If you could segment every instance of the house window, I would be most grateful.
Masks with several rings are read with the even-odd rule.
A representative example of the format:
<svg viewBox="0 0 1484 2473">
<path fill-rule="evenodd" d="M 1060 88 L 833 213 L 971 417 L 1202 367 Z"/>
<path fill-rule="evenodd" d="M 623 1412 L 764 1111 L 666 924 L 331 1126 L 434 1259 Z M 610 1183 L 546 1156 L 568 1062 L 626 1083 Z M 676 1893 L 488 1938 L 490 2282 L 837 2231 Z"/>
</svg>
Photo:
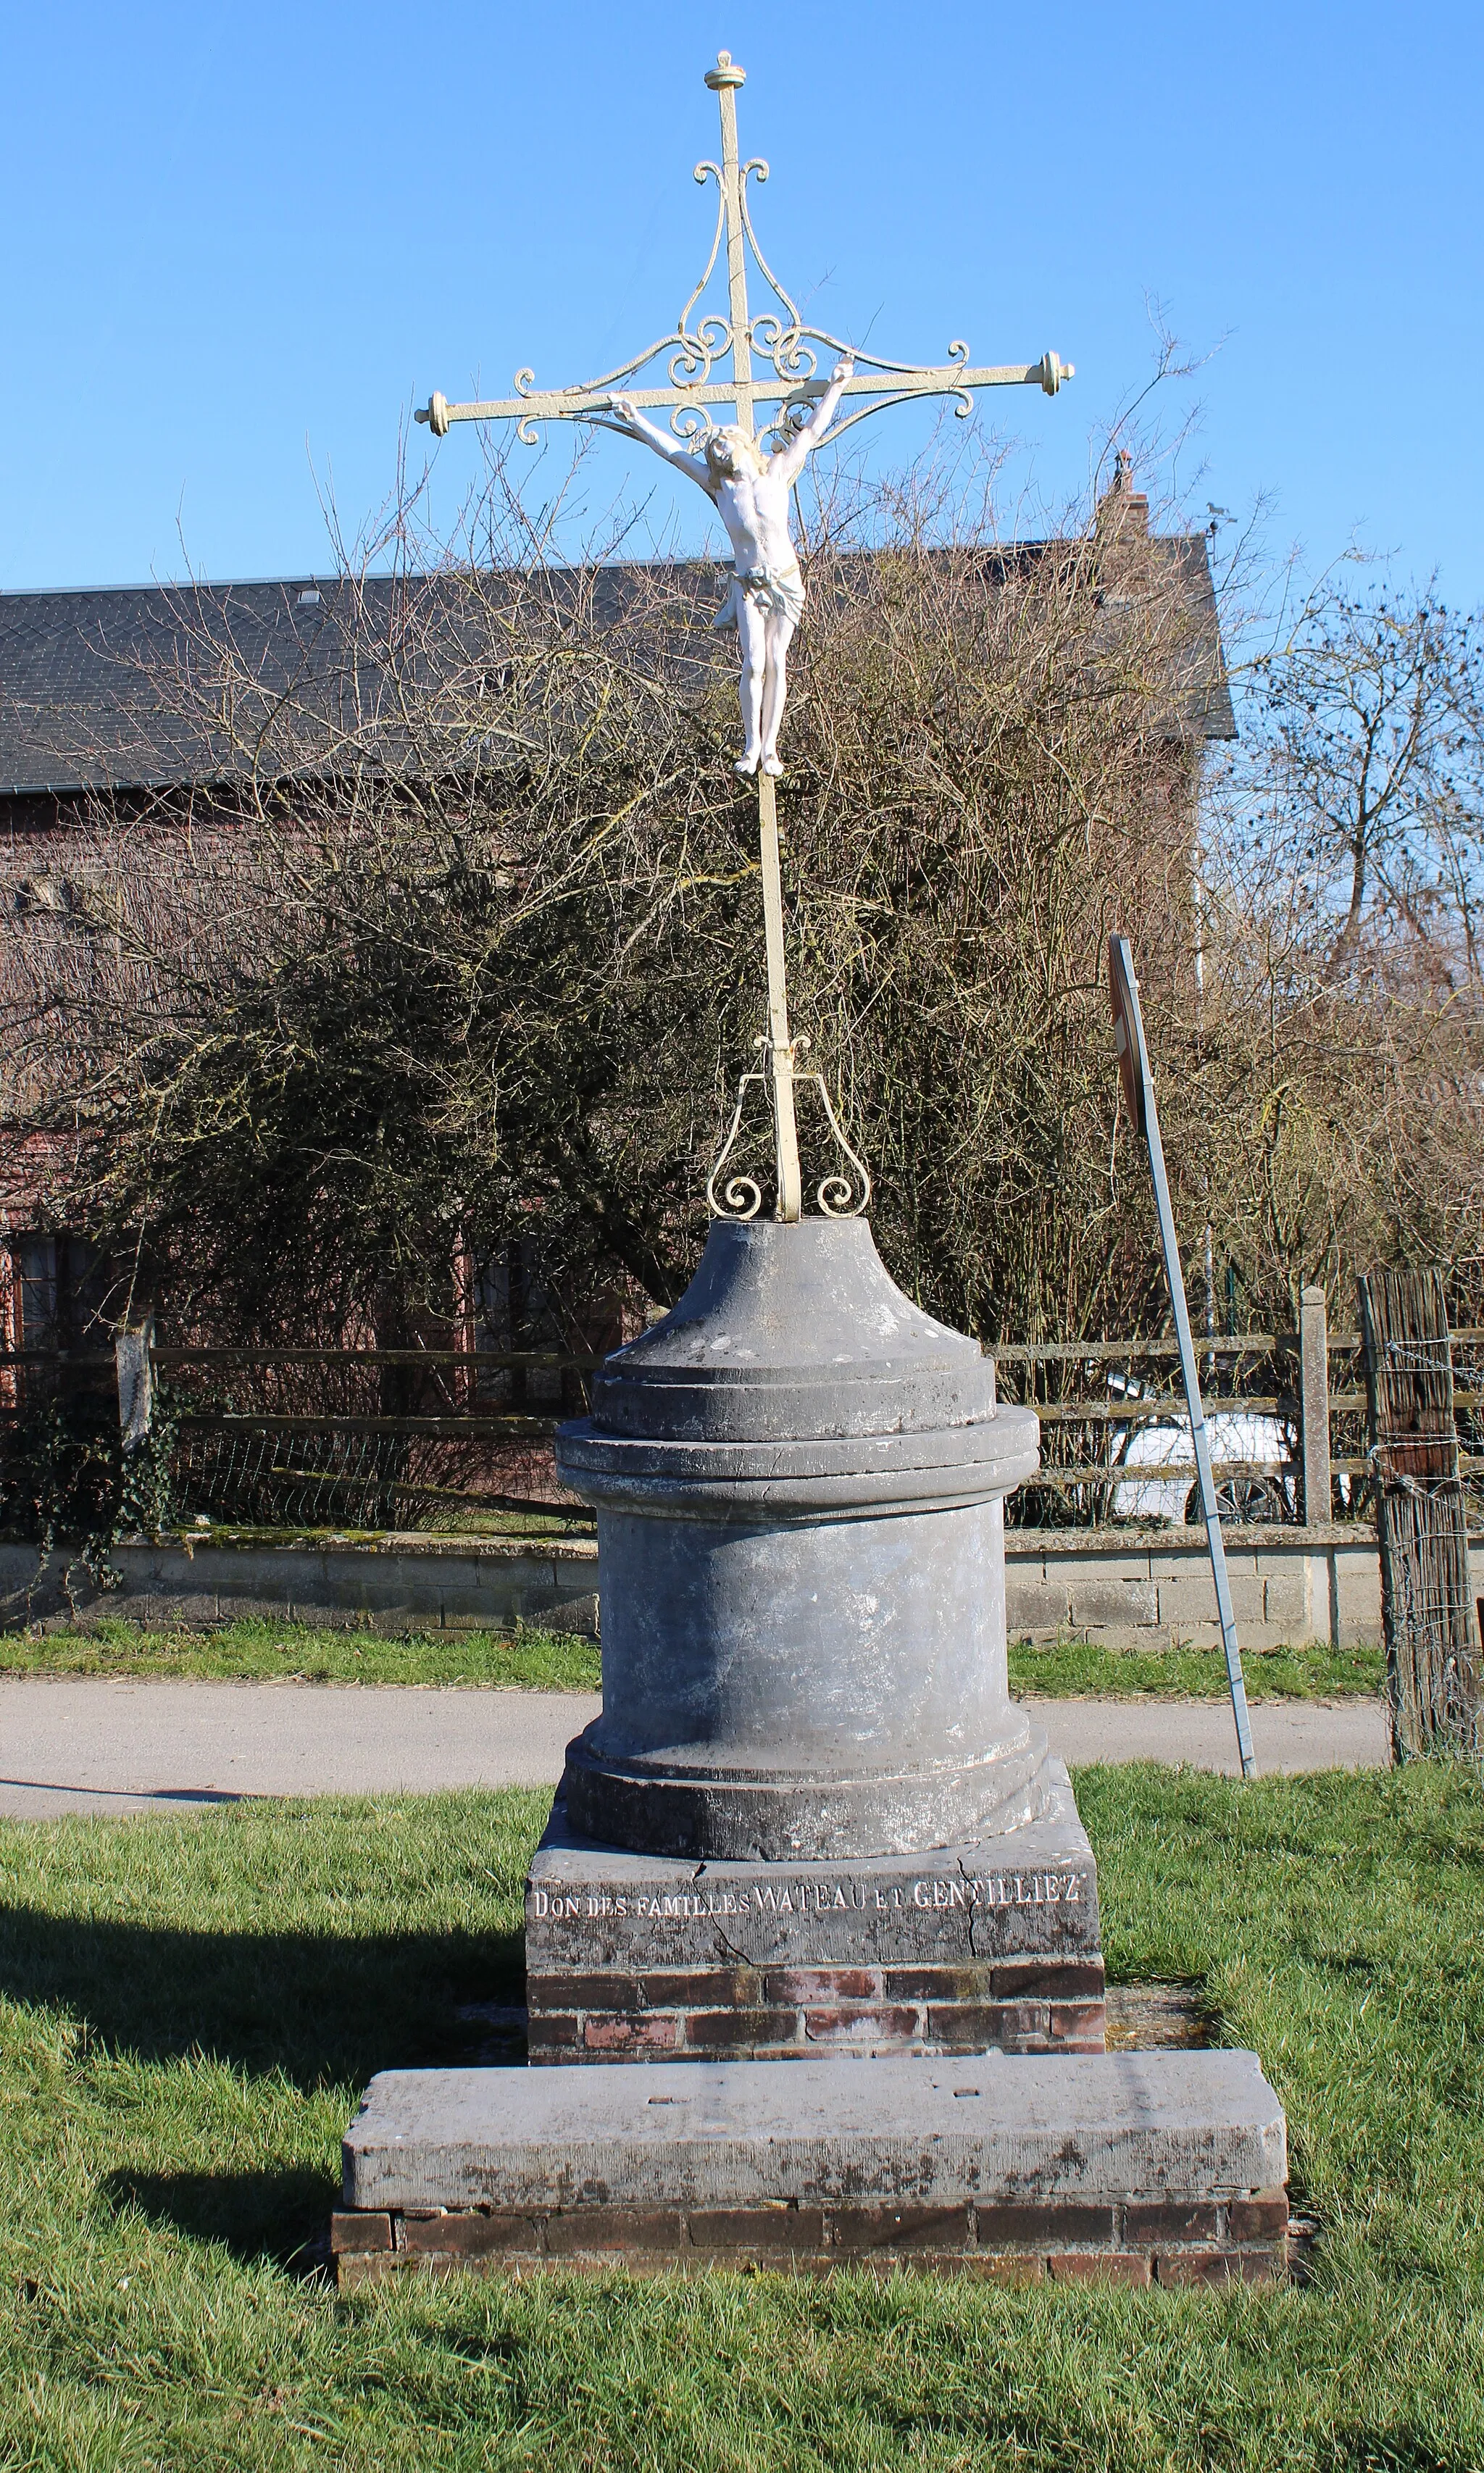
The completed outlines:
<svg viewBox="0 0 1484 2473">
<path fill-rule="evenodd" d="M 18 1264 L 19 1345 L 30 1350 L 57 1345 L 59 1295 L 59 1242 L 55 1236 L 23 1236 L 12 1241 Z"/>
<path fill-rule="evenodd" d="M 91 1335 L 96 1345 L 96 1327 L 104 1302 L 105 1267 L 94 1248 L 82 1236 L 16 1231 L 9 1239 L 12 1270 L 14 1343 L 21 1350 L 71 1349 Z"/>
</svg>

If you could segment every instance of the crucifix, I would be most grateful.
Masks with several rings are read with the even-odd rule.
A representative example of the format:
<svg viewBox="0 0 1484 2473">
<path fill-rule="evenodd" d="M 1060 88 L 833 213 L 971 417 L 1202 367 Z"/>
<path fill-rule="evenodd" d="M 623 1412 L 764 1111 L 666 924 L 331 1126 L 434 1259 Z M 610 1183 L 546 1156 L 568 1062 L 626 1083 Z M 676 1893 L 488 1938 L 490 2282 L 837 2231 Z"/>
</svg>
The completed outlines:
<svg viewBox="0 0 1484 2473">
<path fill-rule="evenodd" d="M 415 416 L 441 439 L 455 421 L 515 420 L 521 442 L 535 445 L 539 420 L 576 420 L 641 442 L 700 485 L 717 507 L 735 554 L 730 593 L 716 624 L 737 628 L 742 659 L 741 696 L 744 740 L 735 770 L 757 782 L 768 993 L 765 1072 L 744 1074 L 731 1127 L 707 1184 L 708 1200 L 718 1215 L 754 1217 L 763 1202 L 756 1180 L 732 1174 L 718 1193 L 718 1181 L 738 1134 L 748 1087 L 766 1079 L 772 1102 L 778 1220 L 796 1223 L 802 1212 L 794 1085 L 816 1085 L 833 1134 L 854 1175 L 826 1175 L 816 1195 L 827 1215 L 854 1215 L 870 1201 L 870 1177 L 841 1131 L 823 1075 L 798 1072 L 798 1055 L 808 1040 L 789 1037 L 776 781 L 782 771 L 777 743 L 786 697 L 786 656 L 804 604 L 804 585 L 787 525 L 790 492 L 811 448 L 889 404 L 945 396 L 967 418 L 978 388 L 1032 384 L 1052 396 L 1075 372 L 1048 350 L 1038 363 L 970 368 L 967 343 L 951 342 L 944 365 L 916 365 L 873 354 L 804 322 L 759 249 L 749 209 L 748 181 L 770 177 L 765 160 L 739 158 L 735 98 L 746 73 L 723 51 L 704 81 L 719 99 L 722 160 L 697 163 L 694 179 L 718 184 L 717 217 L 708 260 L 674 328 L 609 372 L 581 385 L 540 392 L 529 368 L 516 372 L 512 398 L 450 404 L 439 392 Z M 725 244 L 727 310 L 702 305 Z M 748 254 L 772 295 L 768 306 L 753 312 L 748 298 Z M 820 347 L 836 356 L 828 378 L 820 375 Z M 712 408 L 730 405 L 734 419 L 719 425 Z M 645 417 L 654 410 L 667 415 L 666 429 Z"/>
</svg>

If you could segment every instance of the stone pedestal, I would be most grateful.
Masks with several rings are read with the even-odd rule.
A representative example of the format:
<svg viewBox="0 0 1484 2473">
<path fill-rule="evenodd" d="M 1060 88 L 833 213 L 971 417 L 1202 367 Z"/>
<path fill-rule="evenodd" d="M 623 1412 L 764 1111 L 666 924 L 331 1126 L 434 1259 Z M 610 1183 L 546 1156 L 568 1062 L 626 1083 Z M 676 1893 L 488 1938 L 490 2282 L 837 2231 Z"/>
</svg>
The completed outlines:
<svg viewBox="0 0 1484 2473">
<path fill-rule="evenodd" d="M 920 1855 L 844 1858 L 789 1863 L 721 1860 L 701 1863 L 605 1847 L 573 1833 L 561 1799 L 532 1868 L 526 1893 L 528 2035 L 533 2063 L 807 2056 L 833 2050 L 867 2055 L 913 2051 L 1101 2052 L 1105 2033 L 1095 1863 L 1060 1764 L 1047 1763 L 1043 1815 L 1008 1836 Z"/>
<path fill-rule="evenodd" d="M 715 1226 L 692 1289 L 661 1325 L 607 1362 L 590 1417 L 560 1434 L 562 1474 L 600 1512 L 604 1713 L 569 1749 L 566 1781 L 527 1883 L 526 1932 L 531 2060 L 604 2067 L 391 2073 L 375 2080 L 345 2145 L 345 2200 L 332 2239 L 342 2283 L 425 2269 L 910 2268 L 1012 2281 L 1046 2276 L 1142 2285 L 1267 2278 L 1284 2266 L 1287 2220 L 1283 2114 L 1251 2053 L 1105 2053 L 1096 1871 L 1065 1776 L 1006 1688 L 1002 1497 L 1038 1464 L 1035 1416 L 995 1405 L 992 1370 L 975 1346 L 923 1315 L 890 1283 L 862 1223 Z"/>
<path fill-rule="evenodd" d="M 1174 2286 L 1270 2279 L 1284 2268 L 1288 2219 L 1284 2116 L 1253 2053 L 1218 2052 L 1040 2059 L 754 2062 L 585 2073 L 457 2070 L 386 2073 L 374 2079 L 345 2143 L 345 2211 L 335 2217 L 331 2239 L 343 2286 L 420 2271 L 538 2272 L 555 2268 L 653 2271 L 916 2269 L 1012 2282 L 1041 2279 Z"/>
<path fill-rule="evenodd" d="M 569 1748 L 564 1786 L 527 1886 L 529 2050 L 540 2061 L 999 2048 L 1018 2052 L 1101 2050 L 1103 1981 L 1093 1861 L 1065 1776 L 1037 1726 L 1008 1698 L 1002 1497 L 1039 1464 L 1035 1414 L 996 1405 L 993 1367 L 976 1345 L 921 1311 L 889 1280 L 864 1221 L 715 1224 L 692 1287 L 661 1324 L 607 1360 L 588 1419 L 562 1428 L 557 1451 L 564 1479 L 599 1510 L 604 1713 Z"/>
<path fill-rule="evenodd" d="M 600 1841 L 656 1855 L 783 1861 L 921 1852 L 1021 1828 L 1046 1809 L 1045 1741 L 1007 1692 L 1002 1497 L 1037 1468 L 1039 1429 L 1031 1410 L 996 1406 L 993 1368 L 976 1344 L 924 1315 L 890 1281 L 863 1220 L 714 1224 L 692 1287 L 658 1326 L 610 1358 L 595 1383 L 591 1417 L 560 1429 L 557 1459 L 566 1484 L 598 1508 L 604 1711 L 569 1750 L 566 1793 L 571 1824 Z"/>
<path fill-rule="evenodd" d="M 695 1280 L 665 1321 L 605 1361 L 588 1419 L 562 1428 L 557 1450 L 565 1482 L 598 1510 L 605 1713 L 568 1748 L 564 1784 L 527 1887 L 527 1989 L 531 2060 L 802 2056 L 817 2051 L 1102 2051 L 1103 1981 L 1094 1862 L 1063 1769 L 1009 1692 L 1004 1645 L 1004 1495 L 1038 1467 L 1037 1416 L 994 1401 L 994 1370 L 980 1350 L 893 1287 L 861 1218 L 716 1224 Z"/>
</svg>

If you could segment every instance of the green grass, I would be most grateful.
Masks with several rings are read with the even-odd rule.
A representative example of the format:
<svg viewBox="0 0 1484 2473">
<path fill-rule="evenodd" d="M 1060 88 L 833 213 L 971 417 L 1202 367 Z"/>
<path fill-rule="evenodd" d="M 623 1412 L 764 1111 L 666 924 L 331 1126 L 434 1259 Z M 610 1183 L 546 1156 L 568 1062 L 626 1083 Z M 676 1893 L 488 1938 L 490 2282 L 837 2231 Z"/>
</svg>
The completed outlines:
<svg viewBox="0 0 1484 2473">
<path fill-rule="evenodd" d="M 1098 1853 L 1111 1972 L 1202 1981 L 1228 2041 L 1257 2048 L 1288 2108 L 1296 2192 L 1324 2227 L 1308 2285 L 1222 2293 L 983 2291 L 934 2281 L 464 2281 L 338 2298 L 307 2263 L 336 2191 L 338 2139 L 358 2089 L 377 2066 L 453 2057 L 460 2003 L 519 1998 L 519 1882 L 546 1798 L 518 1792 L 238 1810 L 187 1820 L 0 1824 L 0 2465 L 84 2473 L 315 2466 L 416 2473 L 550 2465 L 652 2473 L 845 2473 L 866 2467 L 1282 2473 L 1477 2473 L 1484 2443 L 1484 1790 L 1470 1774 L 1418 1766 L 1401 1773 L 1235 1783 L 1153 1768 L 1085 1771 L 1078 1794 Z"/>
<path fill-rule="evenodd" d="M 1218 1648 L 1187 1647 L 1121 1651 L 1069 1638 L 1042 1646 L 1025 1643 L 1012 1645 L 1009 1654 L 1011 1691 L 1016 1697 L 1069 1697 L 1227 1699 L 1229 1689 L 1223 1654 Z M 1242 1649 L 1242 1663 L 1249 1700 L 1333 1698 L 1382 1693 L 1385 1684 L 1384 1651 L 1368 1644 L 1337 1650 L 1321 1642 L 1268 1650 Z"/>
<path fill-rule="evenodd" d="M 492 1631 L 419 1633 L 388 1638 L 370 1630 L 318 1627 L 282 1621 L 243 1620 L 210 1628 L 146 1628 L 123 1619 L 108 1618 L 53 1630 L 31 1629 L 0 1635 L 0 1672 L 216 1679 L 286 1679 L 364 1684 L 515 1686 L 542 1691 L 597 1691 L 601 1677 L 596 1643 L 581 1636 L 524 1627 L 513 1636 Z"/>
<path fill-rule="evenodd" d="M 228 1679 L 301 1678 L 318 1682 L 515 1686 L 539 1690 L 595 1691 L 600 1687 L 597 1645 L 579 1636 L 524 1628 L 513 1637 L 493 1632 L 408 1634 L 396 1638 L 280 1621 L 242 1621 L 208 1629 L 143 1628 L 125 1620 L 105 1618 L 73 1627 L 0 1634 L 0 1672 Z M 1220 1651 L 1193 1648 L 1121 1652 L 1069 1639 L 1047 1646 L 1011 1645 L 1010 1685 L 1017 1697 L 1226 1698 L 1228 1687 Z M 1243 1653 L 1249 1699 L 1324 1698 L 1380 1693 L 1385 1684 L 1383 1652 L 1367 1646 L 1336 1651 L 1317 1643 L 1304 1647 Z"/>
<path fill-rule="evenodd" d="M 548 1544 L 573 1538 L 590 1541 L 595 1533 L 592 1518 L 578 1507 L 544 1510 L 538 1504 L 523 1504 L 518 1511 L 476 1507 L 441 1515 L 436 1528 L 365 1529 L 328 1524 L 280 1525 L 194 1521 L 166 1536 L 193 1546 L 370 1544 L 384 1548 L 389 1537 L 406 1537 L 419 1546 L 433 1546 L 445 1537 L 520 1542 L 530 1539 Z"/>
</svg>

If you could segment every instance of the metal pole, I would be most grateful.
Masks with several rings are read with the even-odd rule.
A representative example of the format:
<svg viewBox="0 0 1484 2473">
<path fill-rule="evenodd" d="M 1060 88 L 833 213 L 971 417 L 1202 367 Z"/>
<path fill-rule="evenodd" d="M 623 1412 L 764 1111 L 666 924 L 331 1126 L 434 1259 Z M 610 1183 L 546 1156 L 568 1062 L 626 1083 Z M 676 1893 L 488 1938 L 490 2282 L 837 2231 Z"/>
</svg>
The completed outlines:
<svg viewBox="0 0 1484 2473">
<path fill-rule="evenodd" d="M 795 1052 L 788 1028 L 779 852 L 775 779 L 758 774 L 759 831 L 763 889 L 769 1015 L 769 1060 L 774 1109 L 777 1180 L 776 1219 L 796 1224 L 802 1217 L 802 1181 L 798 1144 L 794 1087 Z"/>
<path fill-rule="evenodd" d="M 1160 1134 L 1155 1091 L 1144 1038 L 1131 947 L 1124 937 L 1110 939 L 1110 964 L 1125 1091 L 1137 1096 L 1131 1110 L 1146 1140 L 1157 1206 L 1161 1241 L 1171 1297 L 1180 1359 L 1243 1778 L 1255 1776 L 1255 1762 L 1246 1694 L 1180 1254 Z"/>
</svg>

